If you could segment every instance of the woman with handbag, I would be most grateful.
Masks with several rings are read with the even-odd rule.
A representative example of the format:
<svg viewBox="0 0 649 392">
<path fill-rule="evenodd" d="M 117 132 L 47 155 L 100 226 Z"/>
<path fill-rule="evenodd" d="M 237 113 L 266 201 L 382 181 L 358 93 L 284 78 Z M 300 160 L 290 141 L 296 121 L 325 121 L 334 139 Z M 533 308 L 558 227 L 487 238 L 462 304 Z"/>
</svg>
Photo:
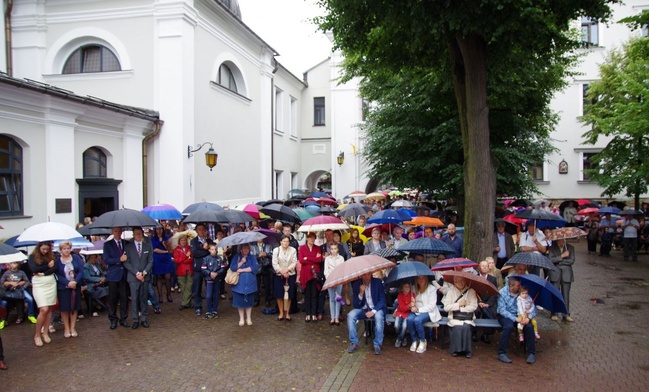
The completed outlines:
<svg viewBox="0 0 649 392">
<path fill-rule="evenodd" d="M 308 232 L 307 237 L 306 244 L 300 246 L 298 253 L 298 260 L 301 265 L 300 276 L 300 281 L 304 294 L 304 298 L 306 315 L 305 322 L 317 321 L 317 311 L 319 292 L 319 284 L 316 279 L 316 275 L 322 273 L 322 266 L 323 260 L 320 247 L 315 245 L 316 235 L 312 232 Z"/>
<path fill-rule="evenodd" d="M 43 342 L 47 343 L 51 342 L 48 331 L 48 327 L 52 312 L 52 306 L 56 305 L 57 297 L 57 283 L 54 275 L 58 269 L 56 265 L 52 251 L 50 242 L 39 242 L 28 259 L 29 266 L 33 274 L 32 279 L 32 291 L 34 299 L 39 308 L 39 312 L 35 329 L 34 342 L 37 347 L 43 346 Z"/>
<path fill-rule="evenodd" d="M 193 256 L 191 248 L 188 244 L 188 239 L 186 235 L 179 237 L 178 244 L 174 250 L 173 259 L 176 265 L 176 275 L 178 280 L 179 288 L 181 295 L 181 304 L 179 308 L 180 310 L 192 307 L 193 269 Z"/>
<path fill-rule="evenodd" d="M 280 314 L 278 317 L 278 321 L 286 320 L 291 322 L 290 311 L 291 302 L 294 298 L 296 281 L 297 251 L 290 244 L 291 236 L 283 235 L 280 241 L 280 246 L 273 250 L 272 261 L 273 269 L 275 273 L 274 278 L 274 294 Z"/>
<path fill-rule="evenodd" d="M 407 325 L 412 341 L 410 351 L 415 351 L 418 353 L 424 353 L 427 348 L 427 342 L 424 329 L 423 324 L 430 321 L 434 322 L 438 322 L 441 318 L 437 304 L 437 290 L 429 281 L 428 276 L 417 276 L 414 289 L 415 299 L 415 304 L 410 307 L 410 313 L 406 321 Z"/>
<path fill-rule="evenodd" d="M 472 357 L 472 332 L 471 328 L 475 327 L 474 320 L 474 313 L 478 306 L 477 296 L 474 290 L 468 287 L 466 279 L 460 277 L 456 277 L 443 299 L 444 309 L 448 314 L 449 319 L 448 323 L 450 339 L 450 343 L 449 352 L 454 356 L 464 353 L 468 359 Z"/>
<path fill-rule="evenodd" d="M 233 307 L 238 309 L 240 319 L 239 326 L 244 326 L 244 314 L 245 316 L 245 324 L 252 325 L 251 312 L 258 289 L 257 285 L 256 274 L 259 268 L 256 257 L 250 253 L 250 244 L 242 244 L 238 246 L 238 252 L 233 258 L 229 268 L 231 272 L 228 274 L 237 273 L 238 277 L 236 284 L 232 285 L 233 299 Z"/>
<path fill-rule="evenodd" d="M 80 256 L 71 253 L 72 245 L 69 241 L 62 241 L 59 246 L 60 257 L 56 259 L 57 270 L 56 274 L 57 280 L 57 288 L 59 304 L 59 308 L 64 326 L 64 337 L 67 338 L 79 336 L 76 330 L 76 323 L 78 312 L 81 308 L 81 284 L 84 274 L 84 269 L 83 262 Z"/>
</svg>

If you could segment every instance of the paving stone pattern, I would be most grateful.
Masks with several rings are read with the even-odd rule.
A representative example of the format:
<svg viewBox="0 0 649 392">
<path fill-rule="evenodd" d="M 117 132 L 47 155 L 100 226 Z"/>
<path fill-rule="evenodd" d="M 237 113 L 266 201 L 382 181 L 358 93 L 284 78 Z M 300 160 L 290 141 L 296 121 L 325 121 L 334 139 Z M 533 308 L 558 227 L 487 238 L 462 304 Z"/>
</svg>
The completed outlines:
<svg viewBox="0 0 649 392">
<path fill-rule="evenodd" d="M 328 318 L 318 323 L 305 323 L 299 314 L 294 314 L 292 322 L 278 322 L 275 316 L 263 315 L 258 307 L 253 310 L 253 326 L 238 327 L 238 313 L 227 299 L 219 304 L 219 319 L 208 320 L 195 316 L 192 309 L 178 311 L 179 294 L 173 294 L 175 302 L 162 304 L 162 315 L 149 315 L 151 328 L 134 330 L 121 327 L 111 331 L 105 312 L 96 318 L 85 318 L 78 323 L 79 338 L 63 338 L 62 325 L 58 325 L 50 344 L 37 349 L 33 343 L 33 323 L 10 324 L 1 332 L 9 370 L 0 372 L 2 391 L 68 391 L 85 390 L 174 391 L 324 391 L 347 390 L 356 391 L 437 390 L 488 391 L 504 390 L 603 391 L 608 390 L 641 391 L 649 384 L 649 341 L 646 328 L 649 322 L 649 255 L 640 254 L 638 263 L 623 262 L 621 252 L 615 250 L 609 259 L 587 254 L 585 240 L 575 244 L 578 254 L 575 269 L 576 282 L 572 286 L 572 314 L 576 321 L 571 324 L 550 321 L 548 312 L 541 312 L 539 319 L 541 338 L 537 345 L 537 364 L 527 365 L 522 347 L 512 339 L 509 354 L 514 362 L 509 366 L 496 360 L 496 334 L 490 344 L 474 343 L 474 358 L 452 357 L 439 341 L 429 344 L 425 354 L 412 353 L 406 348 L 394 349 L 394 328 L 387 327 L 382 356 L 375 356 L 362 338 L 358 353 L 345 353 L 348 344 L 346 326 L 329 326 Z M 595 304 L 594 298 L 603 300 L 604 304 Z"/>
</svg>

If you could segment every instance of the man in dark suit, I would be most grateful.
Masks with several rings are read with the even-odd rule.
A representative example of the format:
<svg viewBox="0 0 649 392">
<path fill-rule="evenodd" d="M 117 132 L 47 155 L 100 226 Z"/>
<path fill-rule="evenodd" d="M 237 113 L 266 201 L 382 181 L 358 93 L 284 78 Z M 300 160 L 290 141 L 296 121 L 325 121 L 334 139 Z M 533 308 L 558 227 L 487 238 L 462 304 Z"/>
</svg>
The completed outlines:
<svg viewBox="0 0 649 392">
<path fill-rule="evenodd" d="M 493 295 L 489 296 L 481 295 L 478 298 L 478 307 L 475 312 L 476 318 L 489 319 L 496 319 L 496 314 L 497 301 L 498 295 Z M 478 271 L 481 278 L 485 279 L 491 283 L 497 288 L 497 279 L 493 276 L 489 275 L 489 265 L 488 261 L 484 260 L 479 263 Z M 494 333 L 493 328 L 485 328 L 481 336 L 481 342 L 490 343 L 489 335 Z M 472 340 L 477 342 L 477 334 L 474 327 L 472 335 Z"/>
<path fill-rule="evenodd" d="M 190 243 L 191 250 L 194 258 L 193 265 L 193 269 L 194 273 L 193 278 L 193 283 L 192 287 L 194 299 L 195 314 L 199 316 L 201 315 L 202 305 L 202 297 L 203 275 L 201 268 L 203 262 L 203 258 L 209 255 L 209 245 L 211 242 L 208 236 L 205 224 L 200 223 L 196 225 L 195 229 L 198 235 L 197 237 L 192 239 Z"/>
<path fill-rule="evenodd" d="M 117 227 L 112 228 L 113 239 L 104 243 L 103 248 L 103 259 L 107 267 L 106 278 L 108 282 L 109 292 L 109 311 L 110 329 L 116 329 L 118 320 L 116 312 L 118 303 L 120 308 L 119 323 L 125 327 L 131 327 L 127 321 L 128 311 L 128 296 L 129 290 L 126 278 L 126 270 L 123 263 L 126 262 L 127 258 L 124 252 L 125 241 L 121 238 L 123 228 Z"/>
<path fill-rule="evenodd" d="M 506 232 L 505 231 L 506 222 L 496 222 L 496 232 L 494 236 L 494 245 L 493 256 L 496 261 L 496 267 L 499 269 L 514 255 L 515 251 L 515 245 L 512 237 L 513 236 Z"/>
<path fill-rule="evenodd" d="M 137 329 L 140 324 L 145 328 L 150 327 L 147 320 L 148 312 L 148 307 L 147 303 L 148 297 L 148 287 L 153 264 L 153 250 L 150 241 L 145 241 L 142 228 L 136 226 L 133 230 L 133 241 L 126 244 L 125 249 L 127 260 L 124 265 L 127 271 L 127 278 L 130 288 L 133 312 L 133 321 L 132 328 Z"/>
<path fill-rule="evenodd" d="M 377 278 L 373 278 L 371 272 L 360 276 L 362 277 L 352 283 L 353 301 L 353 305 L 354 309 L 349 312 L 347 316 L 347 323 L 349 334 L 350 347 L 346 350 L 350 353 L 355 352 L 358 348 L 358 341 L 356 327 L 357 320 L 373 319 L 375 321 L 374 354 L 379 355 L 382 353 L 381 348 L 383 337 L 385 313 L 387 311 L 385 294 L 383 284 L 381 280 Z"/>
</svg>

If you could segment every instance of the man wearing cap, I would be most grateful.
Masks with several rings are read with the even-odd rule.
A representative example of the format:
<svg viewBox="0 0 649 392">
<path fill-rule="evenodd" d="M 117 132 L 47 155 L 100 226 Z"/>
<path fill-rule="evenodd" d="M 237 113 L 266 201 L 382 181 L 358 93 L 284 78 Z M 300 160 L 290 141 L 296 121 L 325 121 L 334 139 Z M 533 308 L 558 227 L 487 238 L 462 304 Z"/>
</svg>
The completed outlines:
<svg viewBox="0 0 649 392">
<path fill-rule="evenodd" d="M 493 257 L 496 261 L 496 266 L 499 270 L 507 261 L 507 260 L 513 256 L 515 252 L 515 245 L 512 237 L 509 233 L 505 232 L 506 222 L 496 222 L 496 232 L 494 236 L 494 244 Z"/>
</svg>

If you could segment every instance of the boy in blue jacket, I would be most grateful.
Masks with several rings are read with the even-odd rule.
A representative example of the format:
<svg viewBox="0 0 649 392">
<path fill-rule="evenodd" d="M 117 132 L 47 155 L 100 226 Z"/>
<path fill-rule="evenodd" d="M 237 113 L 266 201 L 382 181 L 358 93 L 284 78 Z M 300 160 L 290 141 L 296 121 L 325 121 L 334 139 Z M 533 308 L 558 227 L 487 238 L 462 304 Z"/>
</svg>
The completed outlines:
<svg viewBox="0 0 649 392">
<path fill-rule="evenodd" d="M 218 318 L 217 307 L 218 309 L 219 294 L 219 284 L 228 266 L 226 261 L 218 255 L 217 244 L 210 244 L 209 249 L 209 255 L 203 258 L 201 268 L 206 284 L 206 297 L 207 307 L 205 317 L 207 319 Z"/>
</svg>

